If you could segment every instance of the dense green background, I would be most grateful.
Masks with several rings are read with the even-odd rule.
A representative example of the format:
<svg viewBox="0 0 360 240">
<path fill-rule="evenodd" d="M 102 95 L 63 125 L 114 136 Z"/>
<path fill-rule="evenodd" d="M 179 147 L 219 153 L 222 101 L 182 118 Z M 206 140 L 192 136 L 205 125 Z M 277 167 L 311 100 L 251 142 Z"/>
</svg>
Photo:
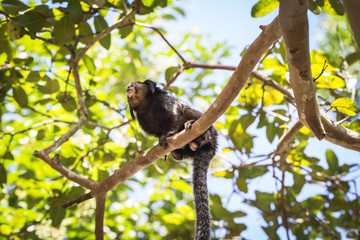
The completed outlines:
<svg viewBox="0 0 360 240">
<path fill-rule="evenodd" d="M 44 149 L 66 132 L 78 119 L 76 90 L 73 77 L 69 72 L 70 48 L 75 45 L 79 52 L 92 37 L 118 20 L 132 3 L 119 0 L 73 0 L 33 1 L 3 0 L 0 6 L 0 134 L 0 239 L 62 239 L 66 236 L 70 239 L 94 239 L 94 201 L 90 200 L 68 210 L 63 210 L 60 205 L 85 193 L 84 189 L 66 180 L 41 160 L 33 157 L 34 150 Z M 276 145 L 282 134 L 296 122 L 297 114 L 281 93 L 263 84 L 259 79 L 252 78 L 239 97 L 215 125 L 221 135 L 218 154 L 212 163 L 211 182 L 233 182 L 233 192 L 226 196 L 211 194 L 214 239 L 243 236 L 241 232 L 253 224 L 243 220 L 248 211 L 229 211 L 237 206 L 251 205 L 263 217 L 259 223 L 268 237 L 273 239 L 284 238 L 284 223 L 279 214 L 285 210 L 290 234 L 300 239 L 332 239 L 346 236 L 355 239 L 359 237 L 359 165 L 341 162 L 332 150 L 327 150 L 323 161 L 305 153 L 313 136 L 308 129 L 302 128 L 293 141 L 285 169 L 281 169 L 277 158 L 272 159 L 273 150 L 259 153 L 253 149 L 260 144 Z M 126 25 L 102 39 L 86 53 L 79 66 L 81 81 L 89 114 L 88 123 L 56 151 L 60 156 L 60 162 L 82 176 L 101 181 L 122 165 L 156 144 L 157 140 L 144 134 L 136 122 L 123 125 L 131 117 L 126 109 L 125 86 L 130 82 L 148 78 L 161 79 L 160 84 L 165 84 L 182 63 L 156 32 L 144 27 Z M 158 161 L 109 193 L 105 213 L 105 239 L 189 239 L 193 234 L 194 213 L 190 177 L 190 164 L 169 161 Z M 323 15 L 323 25 L 327 35 L 320 43 L 320 48 L 311 52 L 313 77 L 319 76 L 326 59 L 328 65 L 325 72 L 315 83 L 318 88 L 319 102 L 323 109 L 328 109 L 337 98 L 350 98 L 359 104 L 359 84 L 355 85 L 359 70 L 359 58 L 346 18 L 340 0 L 309 0 L 311 12 Z M 214 77 L 214 70 L 188 69 L 168 88 L 171 93 L 196 106 L 200 110 L 205 110 L 216 97 L 227 80 Z M 206 37 L 184 31 L 173 45 L 188 61 L 216 64 L 227 60 L 232 49 L 224 43 L 208 46 Z M 159 23 L 173 22 L 186 16 L 184 2 L 160 0 L 143 0 L 141 10 L 133 20 L 157 27 Z M 287 68 L 283 43 L 281 39 L 263 59 L 258 70 L 286 88 L 291 88 L 286 78 Z M 274 0 L 253 1 L 254 6 L 250 14 L 254 17 L 261 17 L 277 8 L 278 2 Z M 275 190 L 254 191 L 251 187 L 264 180 L 273 182 L 277 186 Z M 298 196 L 305 187 L 316 185 L 322 188 L 322 194 Z M 360 120 L 355 115 L 342 125 L 360 132 Z M 357 108 L 350 103 L 341 103 L 337 109 L 350 115 L 356 114 Z M 330 111 L 334 120 L 342 119 L 347 115 Z M 244 201 L 237 203 L 231 200 L 236 196 Z M 171 32 L 162 31 L 165 37 L 171 37 Z M 281 192 L 286 194 L 281 204 Z M 220 184 L 209 188 L 222 188 Z"/>
</svg>

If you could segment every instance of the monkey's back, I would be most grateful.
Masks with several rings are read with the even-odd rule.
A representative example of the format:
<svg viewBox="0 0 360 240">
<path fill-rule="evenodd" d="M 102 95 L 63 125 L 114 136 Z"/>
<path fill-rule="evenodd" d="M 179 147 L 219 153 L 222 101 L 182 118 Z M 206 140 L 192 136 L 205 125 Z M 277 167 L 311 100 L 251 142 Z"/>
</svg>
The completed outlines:
<svg viewBox="0 0 360 240">
<path fill-rule="evenodd" d="M 184 125 L 185 121 L 183 113 L 183 109 L 186 104 L 179 100 L 171 96 L 167 95 L 167 93 L 159 89 L 156 89 L 155 93 L 147 99 L 148 103 L 143 108 L 137 109 L 136 114 L 140 125 L 146 133 L 153 136 L 158 137 L 165 135 L 171 132 L 178 132 L 184 129 Z"/>
</svg>

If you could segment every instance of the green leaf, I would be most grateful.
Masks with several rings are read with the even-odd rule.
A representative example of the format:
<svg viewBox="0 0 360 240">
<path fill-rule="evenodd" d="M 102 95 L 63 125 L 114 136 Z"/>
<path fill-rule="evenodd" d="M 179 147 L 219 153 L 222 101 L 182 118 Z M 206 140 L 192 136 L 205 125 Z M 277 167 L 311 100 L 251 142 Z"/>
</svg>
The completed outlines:
<svg viewBox="0 0 360 240">
<path fill-rule="evenodd" d="M 276 125 L 275 127 L 274 123 L 270 123 L 266 129 L 266 134 L 269 141 L 269 142 L 273 142 L 274 138 L 275 138 L 276 130 Z"/>
<path fill-rule="evenodd" d="M 269 13 L 276 9 L 278 7 L 279 3 L 277 0 L 260 0 L 254 5 L 251 11 L 251 16 L 254 17 L 260 17 L 264 16 Z"/>
<path fill-rule="evenodd" d="M 358 109 L 355 103 L 352 99 L 348 98 L 338 98 L 340 99 L 336 99 L 331 105 L 331 109 L 334 110 L 341 112 L 350 116 L 354 116 L 357 114 L 358 110 Z"/>
<path fill-rule="evenodd" d="M 360 60 L 360 53 L 358 52 L 354 52 L 352 53 L 351 53 L 346 56 L 346 60 L 347 62 L 350 66 L 354 64 L 355 63 Z"/>
<path fill-rule="evenodd" d="M 341 0 L 329 0 L 330 3 L 332 7 L 336 12 L 339 15 L 343 15 L 345 14 L 345 10 Z"/>
<path fill-rule="evenodd" d="M 104 18 L 101 16 L 99 15 L 94 18 L 94 25 L 97 33 L 98 32 L 99 32 L 109 27 L 108 26 L 108 25 Z M 109 50 L 109 49 L 111 45 L 111 36 L 110 34 L 106 35 L 106 36 L 99 40 L 100 44 L 106 49 Z"/>
<path fill-rule="evenodd" d="M 176 20 L 176 19 L 173 15 L 169 14 L 164 14 L 163 17 L 163 19 L 170 20 Z"/>
<path fill-rule="evenodd" d="M 23 88 L 21 86 L 17 86 L 13 88 L 13 95 L 15 100 L 19 105 L 19 106 L 23 108 L 27 107 L 28 103 L 28 100 L 27 95 Z"/>
<path fill-rule="evenodd" d="M 329 170 L 333 173 L 337 173 L 339 168 L 339 164 L 338 159 L 334 152 L 332 150 L 328 149 L 326 151 L 326 158 L 329 168 Z"/>
<path fill-rule="evenodd" d="M 296 194 L 299 194 L 301 191 L 303 187 L 306 182 L 305 175 L 304 175 L 300 173 L 293 172 L 293 175 L 294 183 L 292 187 L 292 188 Z"/>
<path fill-rule="evenodd" d="M 35 71 L 31 71 L 28 75 L 26 81 L 29 82 L 38 82 L 41 78 L 39 74 L 39 72 Z"/>
<path fill-rule="evenodd" d="M 65 44 L 70 42 L 74 40 L 75 33 L 75 29 L 74 24 L 71 18 L 67 15 L 65 15 L 61 20 L 55 23 L 54 28 L 54 37 L 56 42 L 60 44 Z"/>
<path fill-rule="evenodd" d="M 179 67 L 170 67 L 168 68 L 167 68 L 165 72 L 165 76 L 166 82 L 169 82 L 174 75 L 179 69 Z"/>
<path fill-rule="evenodd" d="M 40 100 L 39 100 L 34 103 L 35 104 L 45 105 L 49 103 L 50 102 L 55 101 L 51 98 L 45 98 Z"/>
<path fill-rule="evenodd" d="M 239 176 L 236 180 L 236 184 L 240 191 L 245 192 L 245 194 L 248 190 L 247 184 L 245 178 L 241 176 Z"/>
<path fill-rule="evenodd" d="M 69 13 L 72 18 L 74 23 L 79 23 L 82 19 L 83 15 L 81 6 L 80 1 L 76 0 L 69 0 L 68 6 L 67 7 L 65 11 Z"/>
<path fill-rule="evenodd" d="M 38 85 L 38 89 L 43 93 L 47 94 L 51 94 L 59 91 L 60 87 L 59 86 L 58 80 L 54 79 L 55 80 L 51 80 L 50 78 L 46 80 L 46 84 L 42 86 L 43 85 Z"/>
<path fill-rule="evenodd" d="M 0 9 L 5 10 L 3 11 L 9 14 L 14 15 L 18 14 L 19 11 L 24 11 L 29 8 L 29 7 L 20 1 L 18 0 L 3 0 L 0 4 Z"/>
<path fill-rule="evenodd" d="M 3 164 L 0 163 L 0 186 L 4 186 L 2 185 L 7 183 L 7 173 L 5 168 Z"/>
<path fill-rule="evenodd" d="M 26 218 L 25 214 L 22 210 L 18 209 L 17 209 L 12 217 L 11 221 L 10 222 L 10 226 L 14 229 L 20 229 L 24 226 L 26 222 Z"/>
<path fill-rule="evenodd" d="M 87 23 L 85 23 L 81 25 L 79 29 L 80 35 L 81 36 L 80 41 L 81 43 L 88 44 L 92 38 L 93 34 L 92 30 L 89 24 Z"/>
<path fill-rule="evenodd" d="M 58 99 L 61 105 L 66 111 L 71 112 L 77 109 L 77 105 L 75 99 L 71 96 L 66 96 L 66 99 L 64 99 L 64 94 L 60 94 L 60 96 L 63 96 L 58 98 Z"/>
<path fill-rule="evenodd" d="M 352 121 L 349 127 L 350 129 L 355 131 L 360 132 L 360 119 L 355 119 L 357 120 Z"/>
<path fill-rule="evenodd" d="M 17 16 L 14 20 L 14 22 L 15 22 L 21 26 L 28 28 L 28 29 L 32 35 L 40 31 L 45 27 L 50 27 L 51 25 L 47 20 L 50 16 L 46 13 L 51 12 L 47 6 L 39 6 L 30 11 L 28 11 L 21 15 Z"/>
<path fill-rule="evenodd" d="M 147 7 L 152 7 L 155 1 L 156 0 L 142 0 L 143 5 Z"/>
<path fill-rule="evenodd" d="M 22 38 L 25 34 L 26 33 L 24 29 L 18 23 L 14 21 L 10 21 L 7 25 L 7 29 L 6 29 L 9 36 L 11 40 L 16 40 Z"/>
<path fill-rule="evenodd" d="M 185 14 L 184 10 L 180 9 L 181 8 L 174 7 L 173 9 L 178 13 L 183 16 L 185 16 Z"/>
<path fill-rule="evenodd" d="M 119 28 L 120 37 L 122 38 L 126 38 L 132 31 L 133 29 L 133 25 L 129 25 L 127 26 L 126 26 Z"/>
<path fill-rule="evenodd" d="M 88 70 L 90 74 L 95 75 L 96 73 L 96 67 L 94 63 L 93 59 L 86 55 L 85 54 L 82 60 L 84 61 L 85 65 Z"/>
<path fill-rule="evenodd" d="M 100 170 L 99 168 L 98 173 L 98 181 L 102 181 L 107 178 L 109 177 L 109 173 L 108 171 Z"/>
<path fill-rule="evenodd" d="M 72 200 L 77 198 L 85 194 L 85 189 L 81 187 L 75 186 L 76 187 L 72 187 L 69 191 L 69 188 L 64 194 L 64 198 L 66 198 L 68 200 Z"/>
<path fill-rule="evenodd" d="M 43 140 L 45 136 L 45 130 L 44 129 L 40 129 L 37 134 L 36 139 L 39 140 Z"/>
<path fill-rule="evenodd" d="M 58 198 L 55 198 L 50 208 L 50 217 L 52 221 L 51 224 L 53 227 L 58 228 L 65 217 L 66 211 L 62 208 L 62 204 L 63 204 L 66 202 Z"/>
<path fill-rule="evenodd" d="M 64 93 L 59 93 L 56 97 L 57 99 L 65 110 L 69 112 L 71 112 L 77 109 L 77 104 L 74 98 L 68 94 L 66 94 L 66 99 Z"/>
</svg>

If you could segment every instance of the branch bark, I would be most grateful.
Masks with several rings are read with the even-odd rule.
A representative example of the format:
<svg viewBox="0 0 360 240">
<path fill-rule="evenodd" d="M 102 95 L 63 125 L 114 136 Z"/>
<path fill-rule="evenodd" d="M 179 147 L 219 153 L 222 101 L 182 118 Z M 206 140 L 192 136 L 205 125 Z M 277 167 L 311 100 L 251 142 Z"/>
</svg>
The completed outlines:
<svg viewBox="0 0 360 240">
<path fill-rule="evenodd" d="M 279 13 L 280 23 L 286 48 L 286 53 L 290 76 L 290 83 L 293 90 L 298 111 L 299 118 L 314 134 L 320 141 L 326 136 L 324 128 L 321 121 L 319 108 L 316 96 L 316 88 L 314 84 L 310 64 L 309 41 L 307 12 L 308 8 L 308 1 L 306 0 L 291 1 L 285 0 L 280 0 L 280 9 Z"/>
<path fill-rule="evenodd" d="M 360 1 L 358 0 L 343 0 L 344 5 L 347 15 L 349 21 L 352 29 L 353 31 L 354 37 L 357 44 L 357 50 L 360 51 L 360 14 L 359 16 L 360 8 Z"/>
</svg>

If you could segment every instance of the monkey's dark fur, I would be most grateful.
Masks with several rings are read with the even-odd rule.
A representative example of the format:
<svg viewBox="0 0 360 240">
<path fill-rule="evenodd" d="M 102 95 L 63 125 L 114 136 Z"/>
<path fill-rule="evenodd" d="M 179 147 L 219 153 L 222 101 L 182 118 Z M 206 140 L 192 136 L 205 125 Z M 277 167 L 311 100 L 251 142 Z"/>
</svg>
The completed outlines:
<svg viewBox="0 0 360 240">
<path fill-rule="evenodd" d="M 128 85 L 126 89 L 131 116 L 135 119 L 134 111 L 139 123 L 145 132 L 159 138 L 159 144 L 165 148 L 167 147 L 166 138 L 184 129 L 191 128 L 192 123 L 201 117 L 202 113 L 195 110 L 185 103 L 178 99 L 168 95 L 166 91 L 162 90 L 156 86 L 156 83 L 150 80 L 142 82 L 133 82 Z M 194 200 L 196 216 L 196 223 L 195 240 L 206 240 L 210 239 L 210 233 L 211 221 L 207 183 L 207 172 L 210 162 L 216 153 L 217 143 L 217 131 L 212 125 L 206 132 L 181 149 L 177 149 L 171 152 L 171 154 L 175 160 L 189 159 L 193 159 L 193 184 Z"/>
</svg>

